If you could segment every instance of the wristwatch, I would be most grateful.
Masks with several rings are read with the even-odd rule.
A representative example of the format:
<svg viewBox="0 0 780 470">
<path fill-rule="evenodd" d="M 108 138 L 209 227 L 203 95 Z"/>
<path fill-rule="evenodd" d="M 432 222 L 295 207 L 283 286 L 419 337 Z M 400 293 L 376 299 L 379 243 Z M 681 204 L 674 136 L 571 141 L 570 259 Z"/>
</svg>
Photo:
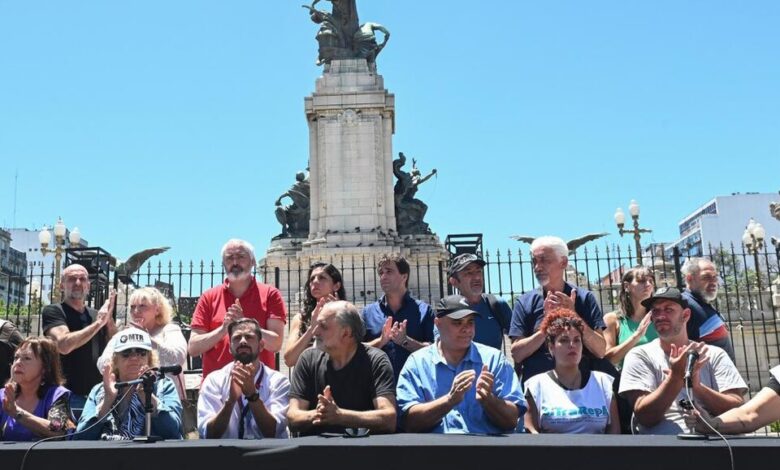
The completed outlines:
<svg viewBox="0 0 780 470">
<path fill-rule="evenodd" d="M 409 345 L 409 341 L 407 337 L 406 340 L 405 338 L 401 345 L 404 347 L 407 347 Z"/>
<path fill-rule="evenodd" d="M 24 411 L 25 410 L 19 409 L 15 415 L 15 421 L 20 421 L 25 415 Z"/>
<path fill-rule="evenodd" d="M 245 397 L 248 403 L 249 402 L 254 402 L 258 400 L 259 400 L 259 394 L 260 393 L 256 392 L 251 395 Z"/>
</svg>

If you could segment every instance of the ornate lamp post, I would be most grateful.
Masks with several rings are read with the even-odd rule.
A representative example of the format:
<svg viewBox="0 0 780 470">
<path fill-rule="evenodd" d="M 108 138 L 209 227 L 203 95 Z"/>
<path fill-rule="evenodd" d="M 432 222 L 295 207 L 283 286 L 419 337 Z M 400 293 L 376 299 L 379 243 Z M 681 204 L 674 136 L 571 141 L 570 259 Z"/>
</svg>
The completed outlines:
<svg viewBox="0 0 780 470">
<path fill-rule="evenodd" d="M 51 302 L 59 301 L 61 299 L 60 286 L 61 263 L 62 255 L 66 251 L 65 237 L 67 229 L 60 216 L 54 227 L 55 244 L 53 249 L 48 248 L 52 237 L 48 229 L 44 226 L 43 230 L 39 234 L 39 241 L 41 245 L 41 252 L 43 256 L 53 252 L 55 256 L 55 274 L 54 281 L 51 292 Z M 71 245 L 78 245 L 81 237 L 78 228 L 74 228 L 70 233 L 68 239 Z M 55 290 L 57 294 L 55 297 Z"/>
<path fill-rule="evenodd" d="M 617 226 L 621 237 L 626 233 L 633 233 L 634 237 L 637 260 L 637 265 L 642 266 L 641 242 L 641 233 L 650 233 L 652 230 L 639 228 L 639 222 L 638 222 L 640 210 L 639 204 L 634 200 L 632 199 L 629 204 L 628 209 L 633 221 L 633 229 L 629 230 L 624 230 L 625 220 L 625 214 L 621 208 L 617 208 L 614 217 Z"/>
<path fill-rule="evenodd" d="M 764 248 L 765 234 L 765 230 L 763 226 L 752 218 L 751 217 L 742 237 L 742 241 L 748 252 L 754 256 L 754 267 L 756 274 L 758 291 L 762 290 L 759 269 L 759 251 Z"/>
</svg>

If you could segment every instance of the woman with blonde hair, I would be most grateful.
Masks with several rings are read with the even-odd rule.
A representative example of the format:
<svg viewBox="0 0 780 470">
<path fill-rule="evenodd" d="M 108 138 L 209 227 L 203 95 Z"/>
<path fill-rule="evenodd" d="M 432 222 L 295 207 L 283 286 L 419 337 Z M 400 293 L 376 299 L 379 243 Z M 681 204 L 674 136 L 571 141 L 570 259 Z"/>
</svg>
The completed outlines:
<svg viewBox="0 0 780 470">
<path fill-rule="evenodd" d="M 179 365 L 185 366 L 187 357 L 187 343 L 179 326 L 171 321 L 173 314 L 173 310 L 170 303 L 159 290 L 153 287 L 146 287 L 135 290 L 130 296 L 129 305 L 130 316 L 127 324 L 149 332 L 153 350 L 157 353 L 161 366 Z M 110 341 L 97 362 L 98 369 L 102 371 L 104 365 L 110 362 L 114 354 L 113 341 Z M 184 385 L 181 376 L 169 376 L 176 386 L 180 399 L 185 399 Z"/>
</svg>

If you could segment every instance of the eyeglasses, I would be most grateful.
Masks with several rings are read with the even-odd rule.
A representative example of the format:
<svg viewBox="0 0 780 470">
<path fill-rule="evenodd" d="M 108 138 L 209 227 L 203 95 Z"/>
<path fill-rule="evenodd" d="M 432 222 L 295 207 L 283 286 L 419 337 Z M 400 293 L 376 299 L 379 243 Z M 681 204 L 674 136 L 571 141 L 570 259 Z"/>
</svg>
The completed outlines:
<svg viewBox="0 0 780 470">
<path fill-rule="evenodd" d="M 131 357 L 133 356 L 137 356 L 143 358 L 144 358 L 148 355 L 148 351 L 144 349 L 134 348 L 130 349 L 128 349 L 121 352 L 120 353 L 122 357 L 126 359 Z"/>
</svg>

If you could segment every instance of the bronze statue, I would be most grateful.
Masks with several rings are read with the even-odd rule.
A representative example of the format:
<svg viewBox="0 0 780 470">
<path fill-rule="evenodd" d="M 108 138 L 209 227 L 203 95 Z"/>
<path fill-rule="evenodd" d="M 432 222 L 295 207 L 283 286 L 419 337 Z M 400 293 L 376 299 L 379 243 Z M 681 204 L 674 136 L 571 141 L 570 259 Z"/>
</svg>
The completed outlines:
<svg viewBox="0 0 780 470">
<path fill-rule="evenodd" d="M 316 37 L 319 44 L 319 53 L 317 65 L 328 64 L 335 59 L 365 58 L 369 64 L 374 64 L 377 56 L 385 46 L 390 36 L 389 31 L 380 24 L 371 22 L 360 25 L 355 0 L 326 0 L 332 3 L 332 14 L 314 7 L 322 0 L 314 0 L 311 5 L 301 5 L 309 11 L 311 20 L 316 24 L 321 25 Z M 376 40 L 375 31 L 380 31 L 385 37 L 380 45 Z"/>
<path fill-rule="evenodd" d="M 393 161 L 393 172 L 397 179 L 394 189 L 394 198 L 398 233 L 402 235 L 409 234 L 424 234 L 431 233 L 429 226 L 423 221 L 429 207 L 415 196 L 419 186 L 438 173 L 434 168 L 428 176 L 422 177 L 414 159 L 411 172 L 406 172 L 401 169 L 406 164 L 406 158 L 403 152 L 399 152 L 399 158 Z"/>
<path fill-rule="evenodd" d="M 310 208 L 310 183 L 308 178 L 303 171 L 296 174 L 296 181 L 289 190 L 280 196 L 275 203 L 276 208 L 275 213 L 277 219 L 282 226 L 282 233 L 274 238 L 304 238 L 308 236 L 309 230 Z M 288 205 L 282 205 L 283 198 L 288 198 L 293 202 Z"/>
<path fill-rule="evenodd" d="M 570 240 L 566 242 L 570 255 L 573 255 L 578 248 L 589 242 L 606 236 L 609 233 L 592 233 Z M 527 236 L 513 235 L 509 238 L 519 241 L 530 244 L 538 237 Z"/>
</svg>

